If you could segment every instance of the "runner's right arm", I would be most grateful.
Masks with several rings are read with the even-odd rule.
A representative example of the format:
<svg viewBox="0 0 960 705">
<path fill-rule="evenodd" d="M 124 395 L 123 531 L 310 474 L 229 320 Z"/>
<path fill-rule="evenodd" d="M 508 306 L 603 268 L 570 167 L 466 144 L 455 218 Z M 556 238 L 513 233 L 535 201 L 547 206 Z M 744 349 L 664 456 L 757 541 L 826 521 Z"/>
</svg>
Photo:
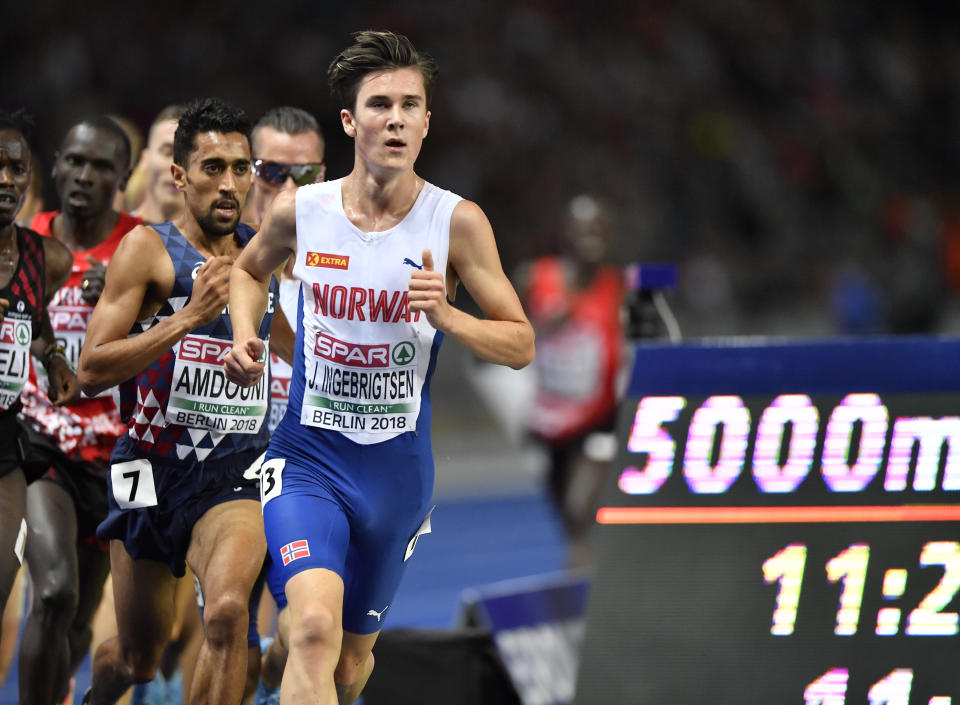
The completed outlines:
<svg viewBox="0 0 960 705">
<path fill-rule="evenodd" d="M 268 210 L 260 230 L 245 246 L 233 266 L 230 283 L 230 314 L 235 344 L 224 360 L 225 374 L 230 381 L 243 386 L 250 386 L 258 381 L 266 364 L 261 359 L 264 347 L 257 334 L 267 303 L 268 288 L 271 276 L 296 249 L 295 191 L 284 191 L 275 198 Z"/>
<path fill-rule="evenodd" d="M 200 267 L 188 302 L 183 308 L 138 336 L 127 337 L 135 322 L 155 313 L 172 289 L 175 274 L 172 263 L 160 237 L 151 227 L 139 226 L 124 237 L 108 265 L 104 289 L 89 321 L 79 363 L 78 374 L 83 391 L 92 396 L 134 376 L 158 358 L 190 331 L 214 319 L 222 310 L 226 302 L 230 260 L 226 257 L 213 257 Z"/>
</svg>

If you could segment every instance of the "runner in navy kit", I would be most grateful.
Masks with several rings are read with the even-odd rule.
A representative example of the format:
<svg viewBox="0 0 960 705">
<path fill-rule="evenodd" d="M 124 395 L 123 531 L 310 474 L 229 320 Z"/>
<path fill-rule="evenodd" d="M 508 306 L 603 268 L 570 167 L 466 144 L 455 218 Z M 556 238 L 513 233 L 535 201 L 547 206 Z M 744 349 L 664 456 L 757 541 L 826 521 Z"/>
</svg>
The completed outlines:
<svg viewBox="0 0 960 705">
<path fill-rule="evenodd" d="M 265 384 L 243 389 L 225 380 L 220 363 L 233 336 L 226 310 L 229 265 L 254 233 L 239 222 L 240 207 L 250 183 L 249 121 L 241 110 L 213 98 L 190 103 L 179 122 L 174 141 L 175 182 L 184 195 L 186 210 L 175 222 L 134 229 L 123 241 L 108 266 L 105 287 L 89 325 L 80 363 L 80 381 L 88 394 L 120 383 L 121 411 L 130 429 L 114 448 L 108 482 L 110 513 L 98 530 L 99 538 L 111 540 L 111 560 L 119 635 L 99 648 L 94 660 L 92 688 L 84 701 L 102 705 L 115 702 L 130 684 L 152 680 L 170 634 L 175 578 L 184 574 L 185 561 L 197 576 L 205 598 L 205 639 L 196 668 L 189 702 L 234 705 L 241 701 L 247 660 L 248 600 L 264 557 L 263 531 L 257 497 L 260 461 L 268 440 L 264 422 L 270 398 Z M 276 282 L 270 282 L 270 303 L 256 329 L 281 347 L 293 343 L 271 329 Z"/>
<path fill-rule="evenodd" d="M 268 547 L 275 570 L 282 571 L 291 615 L 290 651 L 281 689 L 281 703 L 351 703 L 358 697 L 373 667 L 372 649 L 418 536 L 430 530 L 428 506 L 433 486 L 429 384 L 441 338 L 449 334 L 486 360 L 519 368 L 531 362 L 534 351 L 533 331 L 499 261 L 492 229 L 479 206 L 423 181 L 413 167 L 429 125 L 428 97 L 437 66 L 402 36 L 387 32 L 363 32 L 331 62 L 327 77 L 341 106 L 342 129 L 355 141 L 355 165 L 348 177 L 280 194 L 270 207 L 261 230 L 237 260 L 231 275 L 230 305 L 235 345 L 224 362 L 229 377 L 241 384 L 259 384 L 264 344 L 256 335 L 256 324 L 266 306 L 270 273 L 295 252 L 294 276 L 301 282 L 294 366 L 288 411 L 275 432 L 262 470 L 261 493 Z M 480 320 L 450 305 L 461 281 L 486 316 Z"/>
</svg>

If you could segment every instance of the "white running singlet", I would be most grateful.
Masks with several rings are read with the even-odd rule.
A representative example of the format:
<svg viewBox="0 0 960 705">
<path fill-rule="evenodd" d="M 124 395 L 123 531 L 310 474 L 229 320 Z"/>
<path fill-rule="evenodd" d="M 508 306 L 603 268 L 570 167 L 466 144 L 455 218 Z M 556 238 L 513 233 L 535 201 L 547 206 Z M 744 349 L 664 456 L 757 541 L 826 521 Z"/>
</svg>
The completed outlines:
<svg viewBox="0 0 960 705">
<path fill-rule="evenodd" d="M 302 362 L 297 354 L 294 379 L 302 380 L 303 392 L 300 419 L 302 425 L 337 431 L 360 444 L 378 443 L 415 429 L 436 333 L 424 314 L 408 308 L 408 284 L 412 270 L 422 268 L 422 250 L 430 248 L 436 272 L 446 273 L 451 216 L 461 197 L 426 183 L 403 221 L 386 231 L 365 233 L 352 224 L 343 212 L 342 179 L 301 187 L 296 194 L 297 253 L 293 274 L 302 284 L 302 314 L 297 331 L 303 342 Z"/>
</svg>

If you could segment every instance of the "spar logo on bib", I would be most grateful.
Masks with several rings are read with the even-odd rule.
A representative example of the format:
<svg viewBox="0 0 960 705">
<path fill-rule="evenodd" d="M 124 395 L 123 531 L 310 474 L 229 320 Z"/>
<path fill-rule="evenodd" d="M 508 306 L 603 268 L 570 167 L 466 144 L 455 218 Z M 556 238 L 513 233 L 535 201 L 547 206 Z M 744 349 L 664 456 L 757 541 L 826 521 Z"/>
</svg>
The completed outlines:
<svg viewBox="0 0 960 705">
<path fill-rule="evenodd" d="M 395 364 L 400 366 L 404 366 L 410 363 L 413 359 L 415 355 L 415 347 L 410 341 L 402 341 L 394 346 L 392 353 L 392 359 Z"/>
<path fill-rule="evenodd" d="M 8 318 L 3 320 L 0 326 L 0 343 L 15 343 L 21 346 L 27 346 L 31 341 L 32 333 L 30 324 L 24 321 L 16 321 Z"/>
<path fill-rule="evenodd" d="M 205 364 L 220 364 L 232 347 L 232 342 L 214 340 L 207 338 L 199 338 L 187 336 L 181 342 L 179 359 L 190 362 L 199 362 Z"/>
<path fill-rule="evenodd" d="M 322 333 L 318 333 L 314 349 L 314 355 L 340 365 L 356 367 L 381 368 L 388 367 L 389 344 L 356 344 L 342 341 Z"/>
<path fill-rule="evenodd" d="M 307 267 L 321 267 L 345 270 L 349 269 L 349 256 L 325 253 L 311 252 L 307 252 L 305 263 Z"/>
</svg>

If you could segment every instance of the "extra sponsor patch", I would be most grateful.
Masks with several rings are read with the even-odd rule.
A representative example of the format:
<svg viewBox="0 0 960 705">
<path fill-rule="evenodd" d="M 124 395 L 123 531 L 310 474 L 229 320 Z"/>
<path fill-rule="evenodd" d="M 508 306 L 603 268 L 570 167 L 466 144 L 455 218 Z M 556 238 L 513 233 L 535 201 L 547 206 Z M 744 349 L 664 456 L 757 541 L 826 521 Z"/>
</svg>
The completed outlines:
<svg viewBox="0 0 960 705">
<path fill-rule="evenodd" d="M 283 546 L 280 551 L 283 564 L 287 565 L 291 562 L 298 559 L 311 556 L 307 540 L 297 540 Z"/>
<path fill-rule="evenodd" d="M 305 263 L 307 267 L 321 267 L 345 270 L 349 269 L 349 256 L 326 253 L 311 252 L 307 251 Z"/>
</svg>

